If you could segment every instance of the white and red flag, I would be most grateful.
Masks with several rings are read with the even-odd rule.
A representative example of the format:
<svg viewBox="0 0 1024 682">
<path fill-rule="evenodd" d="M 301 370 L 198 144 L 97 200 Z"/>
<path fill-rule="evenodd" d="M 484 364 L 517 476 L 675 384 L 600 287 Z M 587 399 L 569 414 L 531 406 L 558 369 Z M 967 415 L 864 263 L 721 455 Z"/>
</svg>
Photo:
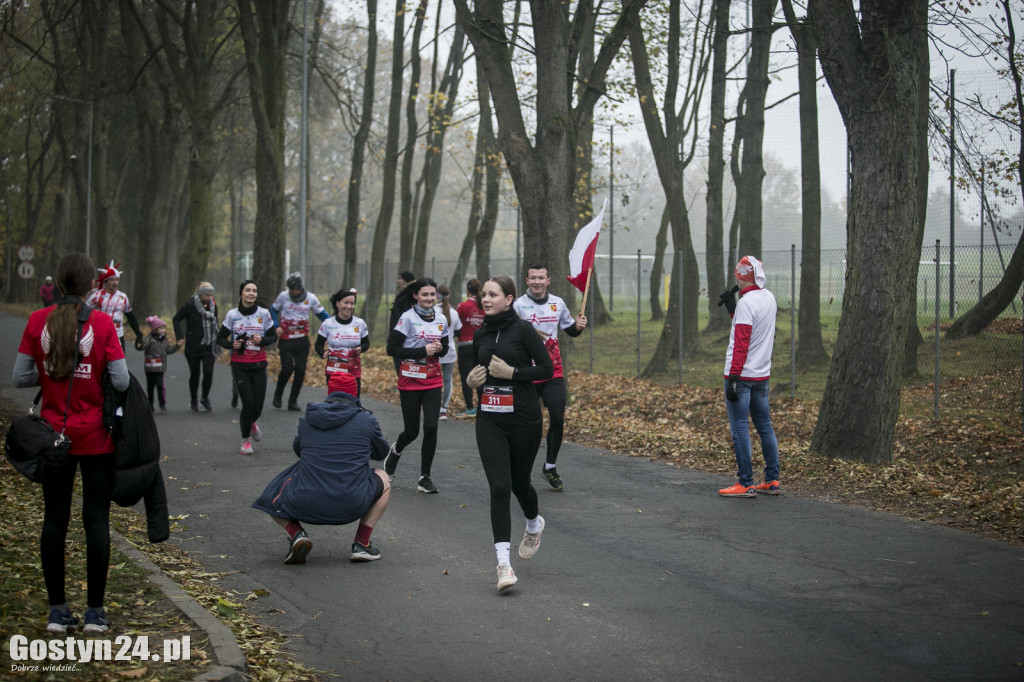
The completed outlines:
<svg viewBox="0 0 1024 682">
<path fill-rule="evenodd" d="M 592 221 L 578 231 L 575 241 L 569 253 L 569 270 L 568 281 L 580 291 L 585 292 L 588 285 L 590 272 L 593 268 L 598 239 L 608 201 L 606 197 L 601 210 Z"/>
</svg>

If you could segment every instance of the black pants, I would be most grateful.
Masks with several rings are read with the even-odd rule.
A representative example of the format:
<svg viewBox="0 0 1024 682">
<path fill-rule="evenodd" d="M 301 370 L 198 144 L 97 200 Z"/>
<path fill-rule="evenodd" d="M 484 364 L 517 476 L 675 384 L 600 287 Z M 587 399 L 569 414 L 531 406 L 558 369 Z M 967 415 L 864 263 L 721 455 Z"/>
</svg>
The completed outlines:
<svg viewBox="0 0 1024 682">
<path fill-rule="evenodd" d="M 514 494 L 526 518 L 531 519 L 538 515 L 538 496 L 530 481 L 531 473 L 541 440 L 543 425 L 499 424 L 478 415 L 476 422 L 476 438 L 481 460 L 490 490 L 490 514 L 494 543 L 511 542 L 511 527 L 510 496 Z"/>
<path fill-rule="evenodd" d="M 536 385 L 539 397 L 548 410 L 549 426 L 546 438 L 546 463 L 555 464 L 563 439 L 565 412 L 567 397 L 565 378 L 559 377 Z"/>
<path fill-rule="evenodd" d="M 400 396 L 404 427 L 396 442 L 396 452 L 401 453 L 407 445 L 416 439 L 419 434 L 421 409 L 423 416 L 423 439 L 421 447 L 421 476 L 429 476 L 436 448 L 442 389 L 438 387 L 433 389 L 423 390 L 400 390 Z"/>
<path fill-rule="evenodd" d="M 265 400 L 267 384 L 266 364 L 262 363 L 253 363 L 253 368 L 241 363 L 231 364 L 233 382 L 237 390 L 242 405 L 239 421 L 242 438 L 249 438 L 252 426 L 261 416 Z"/>
<path fill-rule="evenodd" d="M 158 400 L 158 404 L 162 407 L 166 405 L 164 382 L 164 372 L 146 372 L 147 394 L 150 405 L 153 406 L 154 392 L 156 392 Z"/>
<path fill-rule="evenodd" d="M 71 515 L 72 495 L 76 471 L 80 464 L 82 475 L 82 519 L 86 540 L 87 582 L 87 606 L 97 608 L 103 606 L 107 579 L 110 553 L 109 511 L 114 481 L 115 460 L 113 453 L 98 455 L 72 455 L 66 463 L 49 471 L 42 485 L 45 509 L 40 544 L 41 562 L 50 606 L 66 603 L 65 582 L 65 543 Z"/>
<path fill-rule="evenodd" d="M 200 383 L 200 373 L 202 373 L 202 398 L 207 399 L 211 391 L 213 371 L 216 359 L 211 346 L 200 346 L 198 351 L 194 354 L 186 351 L 185 355 L 189 370 L 189 384 L 190 398 L 193 403 L 197 401 L 197 393 Z"/>
<path fill-rule="evenodd" d="M 296 404 L 304 381 L 310 349 L 309 337 L 283 340 L 278 342 L 278 347 L 281 365 L 274 394 L 276 400 L 282 399 L 286 385 L 294 370 L 294 379 L 290 393 L 289 404 Z"/>
<path fill-rule="evenodd" d="M 468 386 L 466 382 L 466 378 L 474 366 L 475 362 L 472 344 L 457 345 L 457 360 L 461 384 L 466 410 L 472 410 L 474 405 L 475 390 Z"/>
</svg>

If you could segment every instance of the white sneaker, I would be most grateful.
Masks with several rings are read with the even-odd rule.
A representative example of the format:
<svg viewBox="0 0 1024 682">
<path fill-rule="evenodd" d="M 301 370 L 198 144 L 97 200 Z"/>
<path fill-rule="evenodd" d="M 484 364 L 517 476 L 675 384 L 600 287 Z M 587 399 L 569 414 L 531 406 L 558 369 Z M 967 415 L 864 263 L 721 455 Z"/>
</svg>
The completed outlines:
<svg viewBox="0 0 1024 682">
<path fill-rule="evenodd" d="M 440 411 L 439 418 L 440 421 L 446 421 L 447 419 L 447 413 L 446 409 L 442 408 Z"/>
<path fill-rule="evenodd" d="M 251 436 L 252 440 L 258 442 L 262 440 L 262 434 L 256 422 L 254 422 L 251 429 Z"/>
<path fill-rule="evenodd" d="M 517 579 L 510 564 L 500 564 L 497 568 L 497 587 L 499 592 L 504 591 L 512 587 L 517 583 Z"/>
<path fill-rule="evenodd" d="M 244 439 L 241 446 L 240 451 L 240 455 L 253 455 L 253 448 L 252 443 L 250 439 Z"/>
<path fill-rule="evenodd" d="M 545 522 L 542 516 L 538 516 L 541 527 L 536 533 L 525 532 L 522 540 L 519 545 L 518 552 L 520 558 L 525 559 L 530 559 L 535 555 L 539 548 L 541 537 L 545 524 Z"/>
</svg>

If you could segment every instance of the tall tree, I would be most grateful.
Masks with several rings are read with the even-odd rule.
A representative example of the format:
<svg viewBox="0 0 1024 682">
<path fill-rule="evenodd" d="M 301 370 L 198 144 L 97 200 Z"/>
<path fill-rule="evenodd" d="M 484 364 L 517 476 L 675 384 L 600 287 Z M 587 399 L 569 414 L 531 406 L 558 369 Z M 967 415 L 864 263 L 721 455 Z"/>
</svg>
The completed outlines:
<svg viewBox="0 0 1024 682">
<path fill-rule="evenodd" d="M 731 283 L 725 273 L 724 242 L 724 212 L 723 203 L 724 171 L 725 100 L 726 96 L 728 45 L 730 33 L 729 22 L 731 0 L 715 0 L 712 5 L 713 28 L 708 149 L 708 174 L 706 200 L 706 220 L 705 241 L 708 300 L 708 331 L 723 330 L 730 328 L 730 319 L 724 306 L 719 306 L 715 294 L 727 288 Z"/>
<path fill-rule="evenodd" d="M 381 203 L 373 238 L 371 258 L 370 281 L 362 315 L 370 325 L 378 319 L 378 308 L 385 289 L 384 274 L 384 264 L 388 249 L 388 239 L 394 210 L 403 82 L 404 62 L 404 0 L 396 0 L 392 46 L 391 88 L 389 101 L 387 134 L 385 143 Z"/>
<path fill-rule="evenodd" d="M 682 292 L 675 281 L 669 294 L 668 313 L 658 345 L 643 374 L 649 376 L 666 371 L 672 358 L 690 354 L 696 349 L 698 340 L 697 311 L 700 283 L 697 261 L 692 242 L 688 208 L 685 200 L 684 183 L 685 170 L 694 157 L 698 135 L 697 112 L 710 66 L 709 43 L 712 30 L 682 31 L 681 0 L 670 0 L 668 10 L 665 98 L 662 107 L 663 118 L 659 116 L 645 35 L 640 25 L 631 26 L 629 38 L 633 62 L 637 96 L 669 212 L 675 256 L 672 273 L 682 269 Z M 705 18 L 706 6 L 702 0 L 693 11 L 698 22 Z M 692 43 L 683 46 L 680 37 L 687 34 L 692 36 Z"/>
<path fill-rule="evenodd" d="M 406 144 L 403 150 L 400 177 L 399 244 L 399 262 L 402 267 L 410 267 L 414 272 L 422 273 L 422 266 L 418 267 L 413 259 L 415 211 L 417 202 L 413 195 L 412 182 L 414 156 L 420 134 L 417 115 L 417 106 L 420 102 L 421 60 L 420 49 L 422 32 L 428 1 L 420 0 L 414 15 L 410 48 L 410 69 L 409 88 L 406 98 Z"/>
<path fill-rule="evenodd" d="M 820 261 L 821 239 L 821 184 L 819 154 L 817 95 L 817 43 L 813 28 L 796 16 L 792 0 L 781 0 L 785 16 L 796 45 L 797 57 L 801 151 L 801 191 L 802 211 L 800 291 L 799 297 L 797 362 L 802 368 L 827 362 L 820 326 Z"/>
<path fill-rule="evenodd" d="M 455 0 L 457 15 L 475 49 L 478 62 L 488 79 L 499 125 L 499 139 L 522 208 L 525 263 L 546 261 L 552 278 L 552 290 L 572 304 L 576 297 L 566 280 L 567 256 L 573 238 L 574 206 L 576 137 L 581 121 L 591 118 L 595 104 L 604 93 L 607 70 L 646 0 L 626 0 L 606 36 L 580 98 L 573 104 L 572 76 L 579 54 L 579 36 L 592 9 L 591 2 L 577 3 L 575 15 L 570 15 L 570 4 L 553 0 L 536 0 L 530 3 L 536 65 L 536 133 L 532 145 L 509 51 L 510 43 L 501 0 L 477 0 L 472 10 L 466 0 Z"/>
<path fill-rule="evenodd" d="M 851 155 L 851 196 L 847 228 L 847 265 L 842 310 L 835 349 L 811 445 L 812 449 L 829 456 L 872 462 L 890 462 L 901 388 L 908 309 L 914 303 L 905 294 L 905 278 L 917 272 L 916 229 L 918 218 L 918 182 L 922 172 L 919 150 L 920 70 L 930 66 L 921 59 L 920 41 L 927 41 L 927 0 L 906 0 L 898 4 L 883 0 L 862 0 L 857 8 L 851 0 L 811 0 L 808 14 L 818 35 L 821 66 L 846 126 Z"/>
<path fill-rule="evenodd" d="M 264 290 L 264 295 L 276 289 L 284 275 L 285 233 L 285 168 L 284 159 L 285 137 L 285 115 L 287 96 L 286 63 L 290 0 L 237 0 L 239 24 L 243 39 L 251 105 L 256 130 L 255 163 L 257 186 L 257 206 L 254 234 L 253 278 Z"/>
<path fill-rule="evenodd" d="M 377 33 L 376 25 L 377 17 L 377 0 L 366 0 L 368 22 L 367 29 L 366 56 L 361 109 L 358 127 L 355 134 L 352 147 L 352 157 L 347 194 L 347 208 L 344 235 L 344 283 L 355 283 L 357 256 L 357 238 L 361 223 L 360 204 L 366 147 L 373 121 L 374 94 L 376 71 Z"/>
</svg>

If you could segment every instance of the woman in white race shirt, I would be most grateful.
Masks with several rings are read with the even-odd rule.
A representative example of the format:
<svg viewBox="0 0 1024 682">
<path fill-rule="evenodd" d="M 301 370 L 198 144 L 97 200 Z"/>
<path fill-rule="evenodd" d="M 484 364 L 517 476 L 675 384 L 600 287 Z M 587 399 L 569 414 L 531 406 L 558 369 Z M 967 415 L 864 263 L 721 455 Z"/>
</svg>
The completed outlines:
<svg viewBox="0 0 1024 682">
<path fill-rule="evenodd" d="M 330 297 L 330 303 L 336 314 L 321 323 L 314 348 L 315 352 L 326 361 L 325 368 L 329 394 L 337 390 L 342 390 L 358 398 L 361 391 L 361 357 L 370 347 L 367 326 L 364 320 L 354 315 L 357 293 L 355 289 L 340 289 Z"/>
<path fill-rule="evenodd" d="M 398 386 L 404 422 L 403 431 L 392 445 L 383 465 L 388 476 L 394 476 L 400 455 L 407 445 L 418 437 L 420 428 L 420 412 L 423 416 L 423 441 L 421 447 L 421 469 L 417 488 L 419 492 L 437 493 L 438 489 L 432 483 L 430 473 L 436 447 L 443 381 L 439 359 L 448 351 L 448 325 L 443 315 L 434 308 L 437 298 L 436 282 L 428 278 L 420 278 L 410 284 L 396 297 L 395 308 L 404 310 L 387 338 L 387 354 L 399 360 Z"/>
<path fill-rule="evenodd" d="M 252 441 L 261 441 L 262 437 L 257 421 L 261 415 L 265 399 L 267 386 L 267 358 L 265 348 L 278 340 L 270 310 L 257 304 L 258 289 L 255 281 L 247 280 L 240 285 L 240 299 L 238 307 L 232 309 L 226 314 L 217 337 L 218 345 L 231 350 L 231 366 L 233 382 L 237 389 L 242 405 L 239 421 L 242 438 L 240 454 L 253 455 Z"/>
<path fill-rule="evenodd" d="M 462 327 L 461 319 L 456 310 L 451 307 L 449 300 L 450 288 L 443 284 L 438 287 L 438 297 L 439 301 L 438 310 L 449 324 L 448 333 L 448 352 L 440 358 L 443 382 L 442 399 L 439 420 L 447 420 L 447 410 L 453 391 L 453 371 L 457 360 L 456 335 Z"/>
</svg>

